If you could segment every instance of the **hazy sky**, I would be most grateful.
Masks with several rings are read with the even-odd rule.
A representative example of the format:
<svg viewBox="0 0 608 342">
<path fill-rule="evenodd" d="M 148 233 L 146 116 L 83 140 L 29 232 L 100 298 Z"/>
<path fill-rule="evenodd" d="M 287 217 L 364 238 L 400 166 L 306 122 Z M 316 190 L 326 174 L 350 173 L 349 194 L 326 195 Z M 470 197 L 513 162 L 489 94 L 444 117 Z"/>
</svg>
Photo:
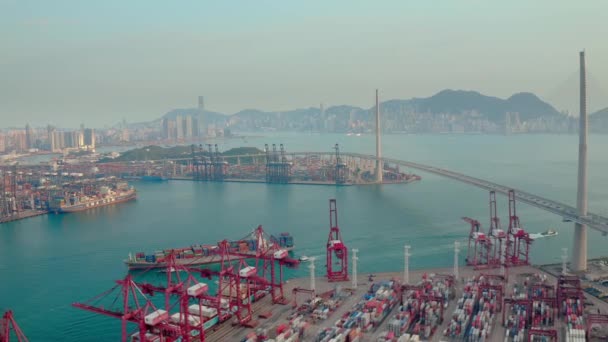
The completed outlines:
<svg viewBox="0 0 608 342">
<path fill-rule="evenodd" d="M 532 91 L 543 97 L 562 97 L 569 78 L 576 99 L 576 77 L 572 77 L 578 68 L 578 51 L 585 48 L 592 77 L 608 89 L 608 50 L 607 1 L 538 1 L 431 1 L 427 0 L 391 1 L 150 1 L 118 1 L 0 0 L 0 126 L 51 123 L 63 126 L 101 126 L 125 119 L 132 122 L 153 119 L 174 108 L 195 107 L 198 95 L 205 95 L 207 109 L 230 113 L 246 108 L 277 110 L 333 104 L 351 104 L 371 108 L 375 88 L 379 87 L 383 98 L 425 97 L 445 88 L 478 90 L 486 94 L 505 97 L 520 91 Z M 591 107 L 598 107 L 599 100 L 591 98 Z"/>
</svg>

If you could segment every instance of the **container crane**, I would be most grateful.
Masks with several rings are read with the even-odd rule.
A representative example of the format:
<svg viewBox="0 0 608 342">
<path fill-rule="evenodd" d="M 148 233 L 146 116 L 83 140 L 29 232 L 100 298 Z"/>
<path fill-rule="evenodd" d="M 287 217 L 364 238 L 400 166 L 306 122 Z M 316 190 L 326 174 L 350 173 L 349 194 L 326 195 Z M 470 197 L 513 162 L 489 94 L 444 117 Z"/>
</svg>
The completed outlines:
<svg viewBox="0 0 608 342">
<path fill-rule="evenodd" d="M 283 286 L 283 266 L 291 268 L 297 268 L 299 264 L 299 260 L 290 258 L 287 250 L 280 248 L 279 244 L 275 242 L 269 243 L 271 239 L 264 231 L 261 225 L 255 229 L 255 235 L 257 243 L 256 256 L 256 268 L 262 272 L 262 276 L 271 287 L 272 303 L 288 304 L 288 300 L 285 298 Z M 278 278 L 276 276 L 276 266 L 278 263 Z"/>
<path fill-rule="evenodd" d="M 120 319 L 122 323 L 122 327 L 121 342 L 127 342 L 129 338 L 127 330 L 127 324 L 132 323 L 138 325 L 138 332 L 136 335 L 140 341 L 148 341 L 151 333 L 153 337 L 163 337 L 165 341 L 177 341 L 182 333 L 179 327 L 170 323 L 168 313 L 164 310 L 160 310 L 155 307 L 133 280 L 131 275 L 127 275 L 124 279 L 117 281 L 117 285 L 105 292 L 83 303 L 72 303 L 74 307 L 115 318 Z M 112 297 L 112 294 L 116 294 L 110 306 L 103 305 L 102 301 Z M 113 307 L 116 303 L 119 307 Z"/>
<path fill-rule="evenodd" d="M 342 239 L 338 223 L 336 199 L 330 199 L 329 203 L 330 225 L 330 230 L 327 243 L 326 256 L 327 277 L 329 282 L 340 281 L 348 281 L 348 250 Z M 338 259 L 334 266 L 334 257 Z"/>
<path fill-rule="evenodd" d="M 532 242 L 532 240 L 527 232 L 521 228 L 521 224 L 519 218 L 516 213 L 516 203 L 514 190 L 509 190 L 508 194 L 509 202 L 509 225 L 507 241 L 507 245 L 505 251 L 505 261 L 506 263 L 514 266 L 529 265 L 529 248 Z"/>
<path fill-rule="evenodd" d="M 335 179 L 336 184 L 345 184 L 347 179 L 347 166 L 342 160 L 340 153 L 339 145 L 336 143 L 334 147 L 335 153 L 336 162 L 334 179 Z"/>
<path fill-rule="evenodd" d="M 0 322 L 0 342 L 11 342 L 11 335 L 15 336 L 18 342 L 28 342 L 27 338 L 21 330 L 14 318 L 11 310 L 9 310 L 4 313 Z"/>
<path fill-rule="evenodd" d="M 489 194 L 490 225 L 489 234 L 492 240 L 493 248 L 489 262 L 493 267 L 499 267 L 505 263 L 502 259 L 505 239 L 507 239 L 507 235 L 501 227 L 500 220 L 497 213 L 497 208 L 496 193 L 492 190 Z"/>
<path fill-rule="evenodd" d="M 486 268 L 489 266 L 490 256 L 492 246 L 490 240 L 482 230 L 480 221 L 467 217 L 463 217 L 462 219 L 470 224 L 470 230 L 466 262 L 468 266 L 473 266 L 477 269 Z"/>
</svg>

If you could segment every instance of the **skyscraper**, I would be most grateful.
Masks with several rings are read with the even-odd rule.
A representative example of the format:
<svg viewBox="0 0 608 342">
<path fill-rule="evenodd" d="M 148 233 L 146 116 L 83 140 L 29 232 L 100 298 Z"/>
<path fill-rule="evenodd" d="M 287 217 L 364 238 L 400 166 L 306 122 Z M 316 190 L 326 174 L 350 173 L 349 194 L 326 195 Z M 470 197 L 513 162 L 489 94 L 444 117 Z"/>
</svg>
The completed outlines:
<svg viewBox="0 0 608 342">
<path fill-rule="evenodd" d="M 20 131 L 12 131 L 11 134 L 14 144 L 15 150 L 19 152 L 23 152 L 27 151 L 27 143 L 26 134 L 24 131 L 18 130 Z"/>
<path fill-rule="evenodd" d="M 189 139 L 190 139 L 193 137 L 192 116 L 187 116 L 186 116 L 184 121 L 183 119 L 184 133 L 184 138 Z"/>
<path fill-rule="evenodd" d="M 183 120 L 181 116 L 182 115 L 177 115 L 175 119 L 175 126 L 177 131 L 176 136 L 177 139 L 184 139 L 184 126 L 182 122 Z"/>
<path fill-rule="evenodd" d="M 84 142 L 83 142 L 85 147 L 89 149 L 94 149 L 95 147 L 95 134 L 94 129 L 90 128 L 86 128 L 88 129 L 84 129 L 83 134 Z"/>
<path fill-rule="evenodd" d="M 197 130 L 200 132 L 205 132 L 204 125 L 204 113 L 205 109 L 204 102 L 204 96 L 199 96 L 198 99 L 198 111 L 199 109 L 198 119 Z"/>
<path fill-rule="evenodd" d="M 34 135 L 33 131 L 30 125 L 28 124 L 27 123 L 25 127 L 26 141 L 26 149 L 30 149 L 34 147 L 35 138 Z"/>
<path fill-rule="evenodd" d="M 54 133 L 55 132 L 55 128 L 53 126 L 49 125 L 47 127 L 47 132 L 50 150 L 52 151 L 56 151 L 57 149 L 57 144 L 56 137 Z"/>
<path fill-rule="evenodd" d="M 200 122 L 198 117 L 192 117 L 192 135 L 194 138 L 198 138 L 200 135 L 200 127 L 199 122 Z"/>
<path fill-rule="evenodd" d="M 165 139 L 169 139 L 170 136 L 169 121 L 167 118 L 163 118 L 162 121 L 161 126 L 162 138 Z"/>
</svg>

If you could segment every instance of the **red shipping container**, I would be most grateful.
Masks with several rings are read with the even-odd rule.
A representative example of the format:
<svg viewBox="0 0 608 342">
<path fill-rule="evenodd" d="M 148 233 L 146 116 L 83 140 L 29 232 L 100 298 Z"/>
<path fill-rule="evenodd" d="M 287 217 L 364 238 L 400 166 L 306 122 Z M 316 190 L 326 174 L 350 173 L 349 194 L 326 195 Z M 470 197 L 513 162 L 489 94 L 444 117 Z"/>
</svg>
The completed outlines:
<svg viewBox="0 0 608 342">
<path fill-rule="evenodd" d="M 276 330 L 277 331 L 277 335 L 283 333 L 286 329 L 287 331 L 288 325 L 284 323 L 280 325 L 279 325 Z"/>
</svg>

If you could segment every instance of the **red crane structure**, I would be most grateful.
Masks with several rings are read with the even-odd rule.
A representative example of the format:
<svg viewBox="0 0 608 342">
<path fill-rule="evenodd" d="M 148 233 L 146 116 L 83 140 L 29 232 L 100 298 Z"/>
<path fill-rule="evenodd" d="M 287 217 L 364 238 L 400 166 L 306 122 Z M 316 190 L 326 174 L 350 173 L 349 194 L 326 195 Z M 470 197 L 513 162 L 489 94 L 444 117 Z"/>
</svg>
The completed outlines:
<svg viewBox="0 0 608 342">
<path fill-rule="evenodd" d="M 509 190 L 508 194 L 509 202 L 509 225 L 507 241 L 507 245 L 505 251 L 505 264 L 512 266 L 529 265 L 529 248 L 532 242 L 532 240 L 527 232 L 521 228 L 521 224 L 519 218 L 516 213 L 516 203 L 514 190 Z"/>
<path fill-rule="evenodd" d="M 299 264 L 299 260 L 290 258 L 287 250 L 281 248 L 277 241 L 273 241 L 264 231 L 261 225 L 256 228 L 255 233 L 257 243 L 256 254 L 256 267 L 258 275 L 255 279 L 260 284 L 256 286 L 256 290 L 264 290 L 259 286 L 270 286 L 270 290 L 273 304 L 276 303 L 286 305 L 289 301 L 284 295 L 283 282 L 283 266 L 291 268 L 297 268 Z M 278 266 L 278 279 L 277 276 L 277 264 Z"/>
<path fill-rule="evenodd" d="M 544 341 L 553 342 L 557 342 L 558 340 L 558 335 L 556 330 L 552 329 L 533 328 L 529 330 L 528 335 L 528 340 L 529 342 L 533 342 L 535 337 L 547 337 L 547 339 L 542 340 Z"/>
<path fill-rule="evenodd" d="M 135 323 L 138 327 L 138 332 L 135 336 L 139 337 L 139 341 L 148 341 L 152 337 L 161 337 L 166 341 L 172 342 L 180 338 L 182 334 L 180 327 L 169 322 L 169 317 L 167 312 L 163 310 L 158 310 L 144 294 L 133 280 L 131 275 L 127 275 L 124 279 L 117 281 L 117 285 L 105 292 L 95 297 L 84 303 L 72 303 L 73 306 L 81 309 L 115 318 L 120 319 L 122 323 L 122 327 L 121 342 L 127 342 L 129 338 L 129 334 L 127 328 L 127 323 Z M 111 296 L 116 293 L 116 296 L 109 306 L 100 303 Z"/>
<path fill-rule="evenodd" d="M 494 267 L 500 267 L 504 262 L 502 259 L 504 245 L 505 245 L 504 241 L 507 237 L 507 235 L 501 227 L 500 221 L 498 217 L 497 210 L 497 206 L 496 195 L 495 191 L 489 191 L 490 227 L 489 234 L 492 240 L 493 244 L 493 248 L 489 262 L 490 265 Z"/>
<path fill-rule="evenodd" d="M 327 277 L 329 282 L 342 281 L 348 281 L 348 250 L 341 237 L 340 230 L 338 226 L 338 221 L 336 199 L 330 199 L 329 203 L 330 229 L 327 243 L 326 256 Z M 337 260 L 336 264 L 334 266 L 334 255 Z"/>
<path fill-rule="evenodd" d="M 146 283 L 139 284 L 145 292 L 151 295 L 156 292 L 165 294 L 165 306 L 169 307 L 171 295 L 176 295 L 180 298 L 180 302 L 184 300 L 184 296 L 188 295 L 186 289 L 190 290 L 191 286 L 203 286 L 192 276 L 192 272 L 199 272 L 203 276 L 218 275 L 218 287 L 216 296 L 210 296 L 204 293 L 199 293 L 194 297 L 206 305 L 216 310 L 219 322 L 223 322 L 233 315 L 237 317 L 237 323 L 248 326 L 252 324 L 251 293 L 250 281 L 248 279 L 256 269 L 246 264 L 244 257 L 234 258 L 238 253 L 230 251 L 230 243 L 225 240 L 218 243 L 218 251 L 220 258 L 220 271 L 214 271 L 207 269 L 197 269 L 177 264 L 174 253 L 168 256 L 166 268 L 167 278 L 166 286 L 158 286 Z M 186 280 L 181 280 L 180 272 L 185 272 L 187 276 Z M 175 272 L 175 279 L 171 276 Z M 185 285 L 191 285 L 187 289 Z"/>
<path fill-rule="evenodd" d="M 227 240 L 220 241 L 213 252 L 219 259 L 219 267 L 207 268 L 195 268 L 177 261 L 179 251 L 173 251 L 166 257 L 165 278 L 160 285 L 146 282 L 136 282 L 131 275 L 119 281 L 115 287 L 84 303 L 73 303 L 75 307 L 123 320 L 122 341 L 126 341 L 129 337 L 142 342 L 160 337 L 167 342 L 178 341 L 188 342 L 195 338 L 199 341 L 205 342 L 205 327 L 235 318 L 233 323 L 249 327 L 255 327 L 257 322 L 253 320 L 252 301 L 270 292 L 274 303 L 287 303 L 283 291 L 283 266 L 297 267 L 300 261 L 289 258 L 287 251 L 280 248 L 278 243 L 268 237 L 260 225 L 254 232 L 258 248 L 255 255 L 236 251 Z M 214 296 L 208 293 L 208 285 L 196 279 L 195 274 L 210 279 L 217 277 L 217 292 Z M 164 309 L 157 309 L 149 298 L 160 293 L 164 296 Z M 132 323 L 138 326 L 138 332 L 131 336 L 127 333 L 127 323 Z M 119 292 L 110 306 L 99 304 L 115 293 Z M 154 268 L 150 268 L 137 276 L 139 278 Z M 255 266 L 251 265 L 254 258 Z"/>
<path fill-rule="evenodd" d="M 555 288 L 554 286 L 547 284 L 533 284 L 531 287 L 531 296 L 530 296 L 533 301 L 543 302 L 544 303 L 553 309 L 551 320 L 553 323 L 555 320 L 558 306 Z M 531 315 L 532 321 L 532 326 L 536 327 L 541 325 L 542 315 L 540 316 L 538 315 L 537 310 L 533 310 Z"/>
<path fill-rule="evenodd" d="M 564 315 L 564 309 L 563 305 L 567 299 L 579 300 L 584 304 L 584 295 L 583 291 L 581 287 L 581 280 L 577 276 L 561 275 L 558 278 L 557 289 L 556 293 L 557 297 L 557 302 L 559 305 L 559 315 L 562 316 Z M 583 305 L 577 307 L 579 311 L 574 313 L 580 317 L 583 313 Z"/>
<path fill-rule="evenodd" d="M 468 266 L 473 266 L 477 269 L 486 268 L 489 266 L 490 256 L 492 245 L 490 240 L 481 229 L 481 223 L 474 219 L 466 217 L 461 218 L 470 224 L 470 230 L 466 262 Z"/>
<path fill-rule="evenodd" d="M 0 342 L 11 342 L 11 335 L 15 336 L 18 342 L 28 342 L 28 340 L 21 330 L 14 318 L 11 310 L 9 310 L 4 313 L 0 322 Z"/>
<path fill-rule="evenodd" d="M 506 322 L 505 319 L 505 315 L 507 310 L 507 306 L 511 307 L 515 305 L 525 308 L 525 313 L 526 311 L 524 326 L 518 329 L 528 328 L 530 325 L 530 315 L 532 311 L 532 300 L 527 298 L 521 298 L 517 299 L 513 298 L 504 298 L 503 303 L 504 303 L 504 307 L 502 311 L 502 322 Z"/>
<path fill-rule="evenodd" d="M 594 330 L 593 328 L 596 327 L 602 328 L 603 327 L 608 327 L 608 315 L 604 314 L 588 314 L 586 318 L 586 338 L 589 339 L 593 338 Z"/>
</svg>

